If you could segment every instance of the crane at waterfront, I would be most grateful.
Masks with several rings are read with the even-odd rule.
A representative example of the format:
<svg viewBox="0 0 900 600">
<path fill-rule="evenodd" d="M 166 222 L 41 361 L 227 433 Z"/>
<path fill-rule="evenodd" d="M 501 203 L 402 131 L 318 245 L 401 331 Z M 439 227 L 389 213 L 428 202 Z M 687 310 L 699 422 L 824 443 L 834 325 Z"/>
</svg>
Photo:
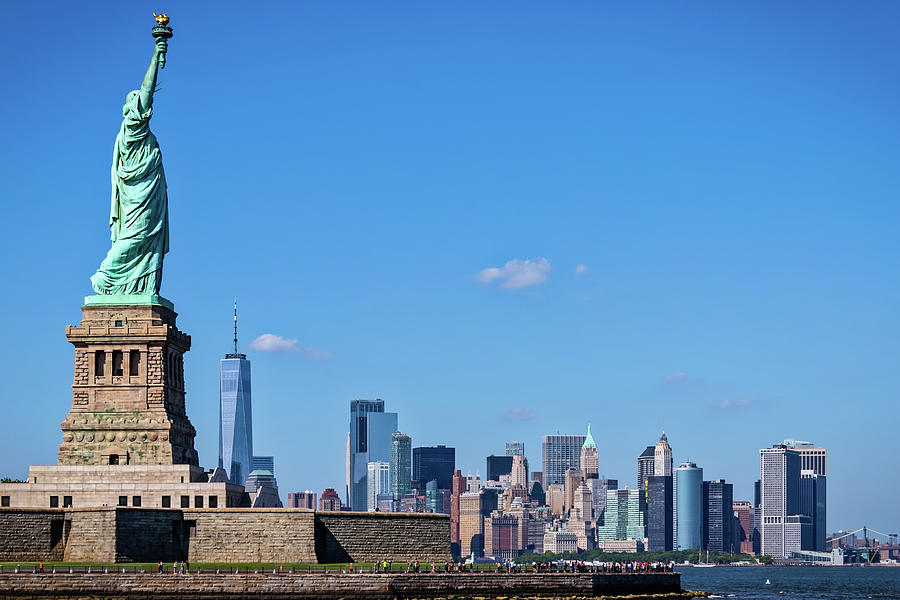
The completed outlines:
<svg viewBox="0 0 900 600">
<path fill-rule="evenodd" d="M 861 532 L 863 533 L 863 546 L 866 550 L 866 558 L 868 563 L 876 562 L 879 556 L 879 552 L 881 544 L 877 538 L 873 538 L 874 545 L 870 548 L 868 532 L 870 532 L 886 537 L 888 545 L 892 546 L 896 545 L 899 536 L 895 533 L 889 534 L 864 526 L 856 530 L 845 533 L 842 535 L 828 538 L 833 546 L 835 543 L 840 544 L 840 540 L 853 536 Z"/>
</svg>

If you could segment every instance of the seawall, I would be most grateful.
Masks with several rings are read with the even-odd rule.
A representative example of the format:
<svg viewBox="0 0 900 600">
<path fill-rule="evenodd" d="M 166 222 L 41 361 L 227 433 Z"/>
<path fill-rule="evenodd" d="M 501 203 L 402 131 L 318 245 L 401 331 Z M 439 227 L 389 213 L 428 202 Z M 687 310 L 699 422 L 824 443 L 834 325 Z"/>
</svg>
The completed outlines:
<svg viewBox="0 0 900 600">
<path fill-rule="evenodd" d="M 162 574 L 16 574 L 0 573 L 0 600 L 16 598 L 46 598 L 67 599 L 102 598 L 110 600 L 162 599 L 231 600 L 255 599 L 280 600 L 334 600 L 345 598 L 380 600 L 448 598 L 493 598 L 628 597 L 634 600 L 638 598 L 690 598 L 694 596 L 681 591 L 679 573 L 619 574 L 495 574 L 390 574 L 322 575 L 261 573 L 184 575 Z"/>
<path fill-rule="evenodd" d="M 388 558 L 398 562 L 417 560 L 425 562 L 450 561 L 449 518 L 446 514 L 319 512 L 301 509 L 264 509 L 234 508 L 213 509 L 109 508 L 50 509 L 0 508 L 0 561 L 57 561 L 95 563 L 176 561 L 239 563 L 317 563 L 372 562 Z"/>
</svg>

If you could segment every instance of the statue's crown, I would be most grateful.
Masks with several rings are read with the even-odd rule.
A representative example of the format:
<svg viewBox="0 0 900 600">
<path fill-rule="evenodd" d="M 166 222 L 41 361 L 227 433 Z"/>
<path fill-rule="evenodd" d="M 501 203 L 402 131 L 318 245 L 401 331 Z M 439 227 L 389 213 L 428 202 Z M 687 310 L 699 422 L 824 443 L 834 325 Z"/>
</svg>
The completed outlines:
<svg viewBox="0 0 900 600">
<path fill-rule="evenodd" d="M 165 14 L 159 14 L 153 13 L 154 16 L 159 26 L 166 26 L 170 21 L 169 17 Z"/>
</svg>

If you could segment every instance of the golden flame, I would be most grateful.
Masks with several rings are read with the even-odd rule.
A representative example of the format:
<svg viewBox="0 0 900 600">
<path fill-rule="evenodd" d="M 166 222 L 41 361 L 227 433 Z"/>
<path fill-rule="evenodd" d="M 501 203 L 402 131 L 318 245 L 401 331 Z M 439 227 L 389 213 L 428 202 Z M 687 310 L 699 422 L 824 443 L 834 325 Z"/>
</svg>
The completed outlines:
<svg viewBox="0 0 900 600">
<path fill-rule="evenodd" d="M 170 21 L 169 17 L 165 14 L 160 14 L 152 13 L 159 26 L 166 26 Z"/>
</svg>

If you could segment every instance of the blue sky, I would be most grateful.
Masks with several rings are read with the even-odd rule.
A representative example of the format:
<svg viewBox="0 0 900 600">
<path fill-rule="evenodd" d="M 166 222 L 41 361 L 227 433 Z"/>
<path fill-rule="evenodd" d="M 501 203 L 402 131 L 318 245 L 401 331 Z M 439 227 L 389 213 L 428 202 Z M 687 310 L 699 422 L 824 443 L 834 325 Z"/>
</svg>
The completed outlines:
<svg viewBox="0 0 900 600">
<path fill-rule="evenodd" d="M 9 27 L 0 41 L 0 171 L 6 215 L 0 224 L 5 344 L 0 345 L 7 432 L 0 443 L 1 473 L 22 477 L 28 464 L 52 464 L 71 397 L 72 355 L 63 327 L 78 321 L 91 276 L 108 248 L 109 165 L 125 94 L 139 86 L 152 49 L 152 11 L 167 10 L 175 28 L 151 123 L 162 149 L 169 188 L 171 241 L 161 292 L 175 303 L 180 326 L 194 341 L 186 360 L 188 407 L 202 464 L 216 463 L 218 360 L 231 346 L 231 299 L 239 301 L 241 345 L 252 359 L 256 452 L 275 455 L 281 492 L 343 486 L 348 405 L 351 398 L 384 398 L 416 445 L 453 444 L 462 470 L 483 473 L 485 455 L 503 452 L 505 440 L 524 440 L 532 468 L 539 468 L 542 433 L 583 433 L 590 421 L 600 450 L 601 473 L 634 484 L 636 456 L 666 429 L 677 463 L 689 458 L 704 467 L 706 477 L 733 481 L 736 498 L 750 498 L 760 449 L 789 436 L 829 448 L 829 528 L 900 529 L 894 434 L 900 421 L 898 371 L 900 128 L 897 41 L 900 7 L 890 2 L 489 3 L 181 3 L 163 7 L 140 2 L 69 5 L 19 2 L 3 8 Z M 289 340 L 286 353 L 247 349 L 263 333 Z"/>
</svg>

